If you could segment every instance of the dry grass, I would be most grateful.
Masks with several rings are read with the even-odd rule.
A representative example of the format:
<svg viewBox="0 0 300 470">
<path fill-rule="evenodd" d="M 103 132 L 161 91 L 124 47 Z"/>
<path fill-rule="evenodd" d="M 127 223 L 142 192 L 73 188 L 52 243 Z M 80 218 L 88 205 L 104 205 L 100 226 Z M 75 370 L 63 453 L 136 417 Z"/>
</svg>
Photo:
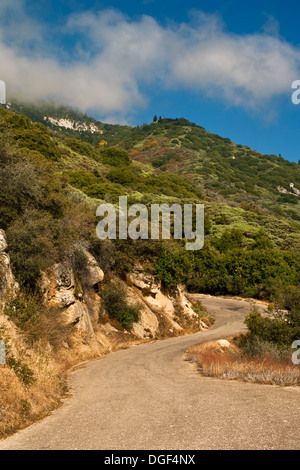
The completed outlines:
<svg viewBox="0 0 300 470">
<path fill-rule="evenodd" d="M 56 339 L 50 345 L 48 336 L 44 336 L 41 340 L 32 344 L 31 337 L 21 331 L 11 322 L 1 317 L 0 331 L 7 348 L 6 365 L 0 364 L 0 438 L 4 438 L 16 431 L 46 416 L 59 406 L 67 393 L 67 374 L 71 367 L 80 363 L 101 356 L 101 350 L 91 347 L 78 332 L 72 332 L 67 336 L 63 336 L 60 345 Z"/>
<path fill-rule="evenodd" d="M 47 416 L 59 406 L 68 395 L 67 377 L 70 371 L 83 364 L 104 356 L 110 351 L 118 350 L 143 341 L 126 332 L 118 332 L 110 334 L 109 337 L 95 327 L 94 329 L 97 340 L 74 328 L 65 327 L 60 322 L 56 312 L 47 311 L 48 315 L 41 317 L 41 320 L 25 330 L 21 330 L 4 316 L 0 316 L 0 337 L 5 343 L 7 350 L 7 365 L 0 365 L 0 439 L 4 438 L 25 427 Z"/>
<path fill-rule="evenodd" d="M 56 408 L 65 392 L 65 386 L 63 378 L 54 367 L 46 367 L 42 368 L 34 367 L 32 369 L 36 378 L 35 382 L 29 386 L 22 382 L 10 367 L 2 365 L 0 369 L 0 385 L 1 389 L 0 404 L 0 437 L 4 437 L 51 412 L 55 408 Z"/>
<path fill-rule="evenodd" d="M 255 383 L 268 384 L 283 386 L 300 385 L 300 367 L 292 364 L 291 359 L 283 359 L 275 358 L 270 355 L 266 354 L 264 356 L 252 358 L 243 356 L 238 348 L 231 343 L 229 348 L 222 347 L 216 342 L 209 342 L 192 347 L 187 353 L 187 360 L 197 363 L 199 372 L 204 376 L 238 380 Z"/>
<path fill-rule="evenodd" d="M 71 354 L 66 352 L 60 358 L 54 357 L 49 358 L 43 357 L 35 358 L 35 361 L 29 361 L 28 358 L 23 358 L 22 363 L 28 366 L 33 373 L 33 382 L 29 384 L 25 383 L 20 376 L 15 373 L 14 369 L 6 365 L 0 365 L 0 386 L 1 390 L 0 401 L 0 438 L 6 437 L 17 430 L 22 428 L 42 418 L 50 413 L 60 405 L 68 390 L 66 381 L 68 368 L 84 360 L 88 360 L 95 356 L 84 354 L 75 357 Z M 65 358 L 65 363 L 61 362 Z"/>
</svg>

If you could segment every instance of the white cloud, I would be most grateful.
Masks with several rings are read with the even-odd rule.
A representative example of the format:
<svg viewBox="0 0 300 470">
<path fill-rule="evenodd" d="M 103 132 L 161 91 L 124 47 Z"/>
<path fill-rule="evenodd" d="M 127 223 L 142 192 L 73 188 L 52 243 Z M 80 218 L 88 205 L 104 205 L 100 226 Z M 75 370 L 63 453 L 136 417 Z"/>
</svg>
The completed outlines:
<svg viewBox="0 0 300 470">
<path fill-rule="evenodd" d="M 189 45 L 185 44 L 182 53 L 182 57 L 172 63 L 172 75 L 176 80 L 178 86 L 183 85 L 198 90 L 204 90 L 209 94 L 225 99 L 235 105 L 241 105 L 245 107 L 258 105 L 263 101 L 278 95 L 289 92 L 292 80 L 298 73 L 300 56 L 298 51 L 294 50 L 292 46 L 276 38 L 264 35 L 256 35 L 241 37 L 231 36 L 220 32 L 214 37 L 200 42 L 190 39 Z"/>
<path fill-rule="evenodd" d="M 0 22 L 0 58 L 2 67 L 1 78 L 6 80 L 11 95 L 22 95 L 32 99 L 53 98 L 83 110 L 94 109 L 102 115 L 112 115 L 124 116 L 135 109 L 146 106 L 149 96 L 145 96 L 141 91 L 146 84 L 161 89 L 188 89 L 214 97 L 232 105 L 255 108 L 277 96 L 290 92 L 291 82 L 299 77 L 300 65 L 300 50 L 275 34 L 278 29 L 267 27 L 264 32 L 248 35 L 236 35 L 226 32 L 218 16 L 194 12 L 189 23 L 170 23 L 164 26 L 148 15 L 132 19 L 115 10 L 91 11 L 71 15 L 66 22 L 64 33 L 67 38 L 74 41 L 72 53 L 67 49 L 64 53 L 68 59 L 62 64 L 51 41 L 62 31 L 51 31 L 46 24 L 36 24 L 26 13 L 23 0 L 14 2 L 17 14 L 13 20 L 9 15 L 11 2 L 2 0 L 0 11 L 10 22 Z M 9 25 L 16 25 L 16 21 L 22 22 L 12 35 Z"/>
<path fill-rule="evenodd" d="M 1 0 L 0 5 L 0 37 L 1 43 L 8 44 L 16 50 L 23 52 L 28 49 L 32 50 L 34 46 L 41 46 L 43 34 L 42 33 L 42 27 L 27 14 L 25 6 L 27 0 L 14 0 L 13 2 L 9 0 Z"/>
</svg>

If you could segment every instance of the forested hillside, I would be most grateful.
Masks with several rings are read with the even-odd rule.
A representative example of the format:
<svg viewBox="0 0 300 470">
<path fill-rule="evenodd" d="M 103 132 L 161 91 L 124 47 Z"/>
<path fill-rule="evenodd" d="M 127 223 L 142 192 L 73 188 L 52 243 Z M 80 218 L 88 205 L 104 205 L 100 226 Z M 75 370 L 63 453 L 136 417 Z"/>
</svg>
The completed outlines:
<svg viewBox="0 0 300 470">
<path fill-rule="evenodd" d="M 6 366 L 1 367 L 0 436 L 4 436 L 48 413 L 57 406 L 65 391 L 65 373 L 71 366 L 130 344 L 194 332 L 210 327 L 215 319 L 198 304 L 192 304 L 184 292 L 245 296 L 269 301 L 271 318 L 254 313 L 246 320 L 250 332 L 241 343 L 242 349 L 252 353 L 287 350 L 290 356 L 291 342 L 300 337 L 300 263 L 299 166 L 280 157 L 263 155 L 214 135 L 184 119 L 164 119 L 134 128 L 104 124 L 68 108 L 45 103 L 41 106 L 12 105 L 10 110 L 0 107 L 0 341 L 6 345 Z M 118 206 L 119 196 L 127 196 L 129 204 L 140 202 L 149 208 L 152 203 L 205 204 L 205 242 L 202 250 L 186 251 L 186 240 L 99 240 L 96 234 L 96 208 L 105 201 Z M 282 309 L 289 312 L 287 317 L 282 317 Z"/>
<path fill-rule="evenodd" d="M 208 132 L 184 119 L 159 119 L 155 122 L 135 128 L 108 125 L 93 121 L 102 132 L 80 132 L 51 125 L 49 131 L 43 124 L 33 124 L 27 117 L 1 109 L 2 147 L 1 200 L 1 224 L 8 234 L 16 273 L 22 281 L 32 286 L 41 268 L 57 259 L 67 246 L 82 238 L 88 241 L 98 257 L 110 250 L 109 268 L 118 270 L 123 274 L 132 267 L 134 259 L 147 260 L 151 272 L 169 288 L 183 282 L 191 291 L 215 294 L 230 294 L 269 298 L 288 286 L 299 285 L 300 236 L 300 198 L 291 186 L 300 188 L 300 166 L 275 155 L 264 155 Z M 129 203 L 139 202 L 148 205 L 155 203 L 205 203 L 205 247 L 198 252 L 188 253 L 181 241 L 131 241 L 101 242 L 95 235 L 95 209 L 102 200 L 117 204 L 119 195 L 127 195 Z M 49 125 L 49 117 L 64 118 L 88 124 L 92 121 L 84 115 L 68 108 L 44 104 L 42 108 L 18 107 L 35 119 Z M 287 188 L 285 195 L 278 188 Z"/>
</svg>

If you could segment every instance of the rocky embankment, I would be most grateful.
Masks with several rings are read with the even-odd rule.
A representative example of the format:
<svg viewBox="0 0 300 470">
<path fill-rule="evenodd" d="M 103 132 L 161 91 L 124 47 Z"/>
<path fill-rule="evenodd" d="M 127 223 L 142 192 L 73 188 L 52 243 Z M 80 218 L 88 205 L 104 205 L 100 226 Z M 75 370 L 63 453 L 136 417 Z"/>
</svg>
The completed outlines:
<svg viewBox="0 0 300 470">
<path fill-rule="evenodd" d="M 38 284 L 41 293 L 38 297 L 23 291 L 16 281 L 11 264 L 5 233 L 1 229 L 0 234 L 0 340 L 4 342 L 6 363 L 2 361 L 0 365 L 0 439 L 33 422 L 48 414 L 59 405 L 67 390 L 66 373 L 74 366 L 103 356 L 110 352 L 143 342 L 199 331 L 207 327 L 193 309 L 182 288 L 178 287 L 172 296 L 163 292 L 159 283 L 140 266 L 136 266 L 127 276 L 126 280 L 122 280 L 111 274 L 105 275 L 100 264 L 84 246 L 76 246 L 73 251 L 41 274 Z M 127 307 L 138 308 L 139 314 L 138 320 L 127 330 L 117 319 L 110 316 L 104 293 L 108 288 L 122 298 Z"/>
<path fill-rule="evenodd" d="M 15 296 L 19 288 L 12 271 L 10 263 L 10 258 L 6 251 L 8 247 L 7 244 L 4 231 L 0 229 L 0 313 L 3 312 L 6 302 L 10 297 Z"/>
<path fill-rule="evenodd" d="M 51 267 L 46 271 L 41 273 L 39 285 L 45 306 L 49 308 L 58 310 L 65 325 L 71 325 L 85 347 L 102 351 L 114 350 L 125 343 L 139 342 L 144 340 L 157 339 L 164 337 L 176 336 L 198 331 L 207 328 L 206 324 L 202 321 L 194 310 L 191 303 L 187 298 L 183 288 L 179 285 L 172 295 L 163 292 L 160 283 L 156 281 L 154 277 L 144 271 L 143 266 L 137 265 L 127 276 L 126 281 L 115 278 L 109 282 L 115 282 L 116 290 L 121 285 L 126 293 L 127 303 L 138 305 L 140 310 L 139 321 L 134 323 L 131 331 L 127 331 L 103 313 L 103 306 L 101 296 L 101 291 L 106 282 L 104 273 L 95 258 L 82 245 L 75 249 L 80 252 L 85 261 L 81 271 L 79 279 L 70 255 Z M 12 272 L 5 234 L 1 229 L 0 234 L 0 271 L 1 275 L 0 294 L 0 315 L 3 323 L 10 321 L 4 316 L 5 305 L 8 300 L 16 296 L 19 288 Z M 101 319 L 99 314 L 102 310 Z"/>
</svg>

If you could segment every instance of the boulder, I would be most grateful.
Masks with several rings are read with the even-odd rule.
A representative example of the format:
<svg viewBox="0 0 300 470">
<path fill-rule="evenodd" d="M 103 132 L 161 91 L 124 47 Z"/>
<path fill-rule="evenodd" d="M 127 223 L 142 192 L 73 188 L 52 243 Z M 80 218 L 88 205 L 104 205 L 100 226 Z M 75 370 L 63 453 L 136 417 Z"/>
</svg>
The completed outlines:
<svg viewBox="0 0 300 470">
<path fill-rule="evenodd" d="M 87 333 L 93 335 L 93 327 L 91 319 L 97 320 L 101 300 L 98 294 L 91 288 L 103 280 L 104 274 L 102 270 L 95 259 L 86 249 L 79 247 L 85 255 L 86 262 L 80 273 L 80 279 L 75 280 L 75 276 L 71 259 L 66 258 L 62 261 L 57 263 L 41 274 L 39 287 L 44 297 L 45 304 L 51 307 L 61 309 L 66 322 L 70 324 L 76 323 L 78 329 Z M 78 284 L 82 290 L 78 293 Z"/>
<path fill-rule="evenodd" d="M 146 296 L 145 297 L 145 301 L 148 306 L 157 311 L 162 311 L 166 315 L 172 319 L 173 318 L 175 314 L 175 310 L 174 305 L 171 299 L 171 298 L 164 294 L 160 291 L 158 291 L 154 298 L 152 295 Z"/>
<path fill-rule="evenodd" d="M 159 316 L 161 322 L 162 318 L 165 317 L 164 326 L 164 330 L 168 324 L 170 327 L 169 332 L 176 334 L 186 331 L 198 331 L 208 327 L 202 322 L 198 315 L 194 310 L 191 303 L 187 298 L 183 286 L 179 286 L 172 295 L 165 293 L 161 290 L 161 283 L 155 280 L 154 276 L 144 271 L 142 266 L 137 264 L 131 272 L 127 274 L 126 280 L 128 284 L 140 292 L 142 301 L 147 310 L 141 315 L 139 323 L 134 325 L 133 331 L 139 336 L 143 333 L 145 337 L 145 331 L 152 335 L 158 331 L 160 327 L 158 326 L 157 319 Z M 152 324 L 152 328 L 147 325 L 147 321 Z M 156 315 L 156 322 L 151 315 Z"/>
<path fill-rule="evenodd" d="M 198 325 L 202 329 L 207 329 L 208 327 L 205 322 L 200 319 L 198 314 L 195 311 L 191 303 L 186 296 L 183 286 L 178 285 L 175 296 L 173 302 L 177 312 L 180 312 L 180 316 L 183 317 L 183 323 L 187 324 L 188 323 L 196 329 Z"/>
<path fill-rule="evenodd" d="M 64 310 L 63 315 L 65 319 L 67 324 L 76 324 L 78 330 L 82 331 L 90 335 L 90 336 L 94 336 L 94 332 L 89 313 L 87 307 L 84 302 L 76 301 Z"/>
<path fill-rule="evenodd" d="M 75 298 L 74 294 L 75 288 L 75 278 L 70 263 L 66 261 L 55 264 L 45 272 L 42 272 L 40 277 L 39 288 L 44 298 L 45 303 L 52 307 L 63 308 L 75 302 Z"/>
<path fill-rule="evenodd" d="M 221 340 L 218 340 L 215 342 L 223 348 L 229 348 L 230 346 L 230 342 L 224 339 L 219 339 Z"/>
<path fill-rule="evenodd" d="M 57 290 L 56 290 L 54 295 L 53 295 L 49 301 L 49 306 L 56 308 L 64 308 L 74 303 L 75 301 L 76 300 L 72 290 L 69 290 L 63 287 Z"/>
<path fill-rule="evenodd" d="M 139 322 L 133 324 L 132 333 L 141 338 L 155 338 L 159 331 L 159 324 L 158 320 L 156 316 L 150 309 L 145 306 L 141 307 Z"/>
<path fill-rule="evenodd" d="M 145 304 L 144 299 L 137 290 L 131 287 L 125 286 L 127 295 L 127 299 L 129 303 L 133 305 L 136 304 L 140 306 L 140 316 L 139 321 L 133 324 L 132 333 L 141 338 L 152 338 L 156 337 L 159 331 L 159 323 L 156 314 Z"/>
<path fill-rule="evenodd" d="M 9 255 L 3 250 L 7 250 L 7 244 L 5 234 L 3 230 L 0 230 L 0 314 L 4 312 L 5 305 L 8 299 L 15 296 L 19 290 L 19 286 L 12 272 Z"/>
<path fill-rule="evenodd" d="M 6 236 L 5 238 L 5 233 L 1 228 L 0 230 L 0 252 L 4 252 L 7 248 L 8 244 L 7 246 Z"/>
<path fill-rule="evenodd" d="M 136 265 L 133 270 L 127 274 L 126 278 L 128 283 L 138 288 L 144 292 L 149 294 L 154 295 L 159 292 L 160 288 L 161 288 L 160 283 L 158 283 L 152 275 L 148 273 L 146 273 L 141 265 Z"/>
<path fill-rule="evenodd" d="M 104 278 L 104 274 L 102 270 L 99 266 L 96 260 L 87 250 L 83 249 L 82 250 L 87 259 L 87 262 L 84 269 L 83 277 L 83 281 L 86 286 L 93 286 L 101 282 Z"/>
<path fill-rule="evenodd" d="M 74 278 L 74 274 L 71 266 L 69 262 L 68 261 L 64 261 L 56 264 L 52 266 L 51 271 L 52 277 L 55 283 L 54 287 L 63 287 L 67 289 L 74 287 L 75 282 Z"/>
</svg>

